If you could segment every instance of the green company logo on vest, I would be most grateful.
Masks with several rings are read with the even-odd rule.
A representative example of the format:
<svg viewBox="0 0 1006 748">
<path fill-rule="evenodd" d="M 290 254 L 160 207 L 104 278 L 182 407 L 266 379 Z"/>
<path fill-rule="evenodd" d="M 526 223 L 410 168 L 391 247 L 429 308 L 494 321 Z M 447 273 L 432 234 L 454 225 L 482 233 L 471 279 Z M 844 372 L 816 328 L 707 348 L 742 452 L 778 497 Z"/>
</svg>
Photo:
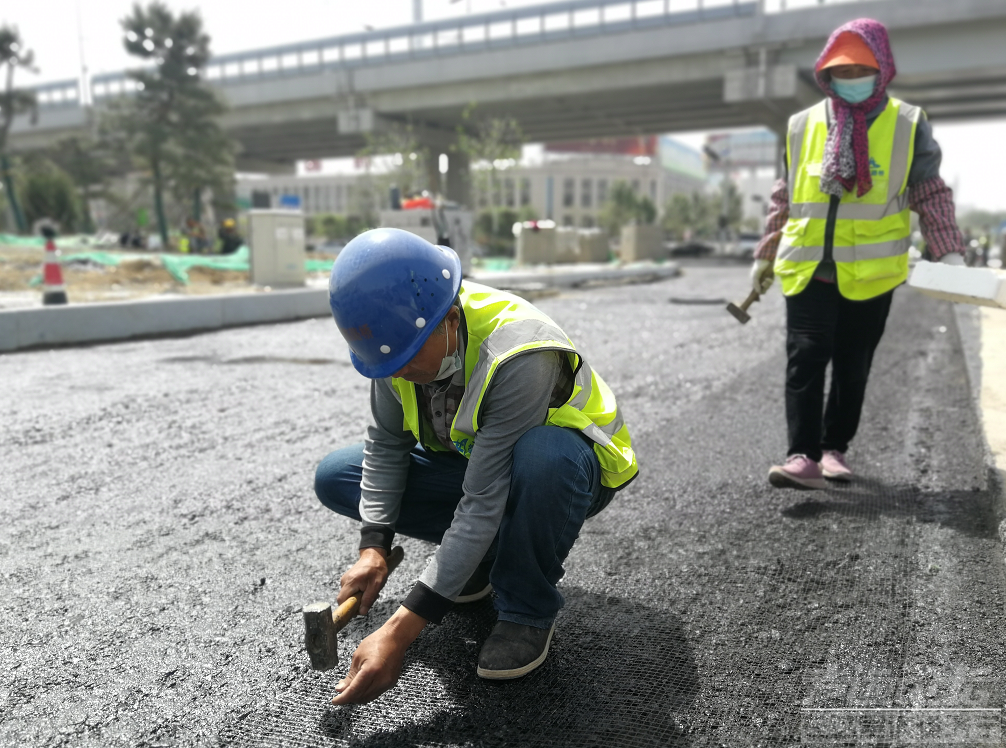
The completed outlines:
<svg viewBox="0 0 1006 748">
<path fill-rule="evenodd" d="M 871 176 L 884 176 L 885 172 L 871 155 L 869 162 L 870 167 L 871 171 Z"/>
<path fill-rule="evenodd" d="M 465 457 L 470 458 L 471 453 L 474 445 L 474 440 L 472 440 L 470 444 L 468 437 L 460 440 L 452 440 L 455 447 L 458 453 Z"/>
</svg>

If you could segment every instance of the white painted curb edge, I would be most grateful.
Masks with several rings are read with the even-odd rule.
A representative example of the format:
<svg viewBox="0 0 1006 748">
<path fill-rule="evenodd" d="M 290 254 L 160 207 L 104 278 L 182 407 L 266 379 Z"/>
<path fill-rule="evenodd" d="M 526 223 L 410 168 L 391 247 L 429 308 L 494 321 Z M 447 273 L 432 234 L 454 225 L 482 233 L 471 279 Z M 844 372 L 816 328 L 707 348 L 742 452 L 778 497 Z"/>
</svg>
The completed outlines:
<svg viewBox="0 0 1006 748">
<path fill-rule="evenodd" d="M 1006 482 L 1003 474 L 998 467 L 985 430 L 985 417 L 981 404 L 983 368 L 981 357 L 981 312 L 976 306 L 955 303 L 954 310 L 958 334 L 965 360 L 965 365 L 973 406 L 977 415 L 982 436 L 987 486 L 993 497 L 993 508 L 998 526 L 998 532 L 1000 541 L 1006 549 Z"/>
<path fill-rule="evenodd" d="M 300 288 L 261 293 L 224 295 L 56 306 L 28 309 L 0 310 L 0 352 L 60 345 L 105 342 L 152 336 L 176 334 L 331 315 L 327 289 L 307 289 Z"/>
<path fill-rule="evenodd" d="M 470 278 L 475 282 L 501 289 L 517 289 L 530 286 L 555 287 L 574 287 L 587 283 L 597 283 L 627 281 L 651 281 L 675 277 L 680 274 L 679 264 L 673 262 L 655 263 L 645 261 L 616 267 L 606 263 L 581 266 L 575 264 L 546 266 L 531 270 L 520 269 L 497 273 L 486 273 Z"/>
<path fill-rule="evenodd" d="M 176 298 L 154 298 L 125 302 L 112 302 L 23 309 L 0 310 L 0 352 L 4 352 L 63 345 L 99 343 L 165 335 L 192 333 L 231 327 L 283 322 L 331 315 L 327 288 L 297 288 L 267 292 Z M 573 266 L 537 271 L 485 274 L 471 280 L 502 289 L 525 286 L 570 287 L 590 282 L 647 281 L 676 277 L 680 272 L 676 263 L 640 263 L 621 267 L 599 266 L 580 268 Z"/>
</svg>

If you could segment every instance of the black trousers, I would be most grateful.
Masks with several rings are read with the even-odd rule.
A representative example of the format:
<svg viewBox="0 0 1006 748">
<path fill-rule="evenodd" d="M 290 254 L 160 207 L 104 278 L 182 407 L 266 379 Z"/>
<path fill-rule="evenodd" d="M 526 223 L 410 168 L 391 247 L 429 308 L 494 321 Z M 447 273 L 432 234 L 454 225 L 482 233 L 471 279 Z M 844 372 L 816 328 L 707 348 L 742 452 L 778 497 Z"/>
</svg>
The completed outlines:
<svg viewBox="0 0 1006 748">
<path fill-rule="evenodd" d="M 803 454 L 818 462 L 824 450 L 846 451 L 858 428 L 873 356 L 883 334 L 894 291 L 866 301 L 851 301 L 840 295 L 837 284 L 813 280 L 803 292 L 787 298 L 787 364 L 785 395 L 789 438 L 789 455 Z M 832 380 L 826 408 L 824 404 L 825 372 L 830 361 L 832 365 Z"/>
</svg>

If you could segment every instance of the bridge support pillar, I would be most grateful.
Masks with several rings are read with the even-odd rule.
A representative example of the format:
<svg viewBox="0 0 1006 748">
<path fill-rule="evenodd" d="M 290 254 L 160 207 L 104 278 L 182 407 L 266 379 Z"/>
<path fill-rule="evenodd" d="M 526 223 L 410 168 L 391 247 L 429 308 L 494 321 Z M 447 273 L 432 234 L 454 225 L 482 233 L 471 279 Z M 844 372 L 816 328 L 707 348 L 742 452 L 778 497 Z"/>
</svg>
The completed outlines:
<svg viewBox="0 0 1006 748">
<path fill-rule="evenodd" d="M 796 66 L 786 64 L 766 65 L 763 56 L 762 64 L 728 71 L 724 79 L 724 102 L 745 108 L 767 127 L 784 137 L 790 116 L 812 105 L 821 99 L 821 94 L 801 77 Z"/>
<path fill-rule="evenodd" d="M 467 155 L 454 151 L 447 153 L 447 172 L 441 175 L 441 190 L 446 198 L 468 208 L 472 208 L 470 165 L 470 160 Z"/>
<path fill-rule="evenodd" d="M 431 192 L 439 193 L 448 200 L 455 202 L 466 207 L 471 207 L 471 192 L 470 159 L 466 154 L 459 153 L 441 141 L 436 143 L 428 145 L 430 157 L 427 161 L 427 183 Z M 441 172 L 442 161 L 446 157 L 447 172 Z"/>
</svg>

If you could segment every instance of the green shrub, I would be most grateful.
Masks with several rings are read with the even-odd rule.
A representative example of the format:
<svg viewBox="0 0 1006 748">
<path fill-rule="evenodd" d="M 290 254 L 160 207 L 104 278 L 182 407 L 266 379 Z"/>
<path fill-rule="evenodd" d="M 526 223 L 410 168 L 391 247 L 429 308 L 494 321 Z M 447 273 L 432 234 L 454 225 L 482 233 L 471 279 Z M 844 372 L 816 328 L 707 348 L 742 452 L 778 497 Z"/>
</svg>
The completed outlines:
<svg viewBox="0 0 1006 748">
<path fill-rule="evenodd" d="M 522 208 L 519 212 L 510 208 L 485 209 L 477 215 L 473 232 L 475 241 L 486 249 L 487 255 L 513 257 L 515 253 L 515 238 L 513 234 L 513 226 L 517 221 L 534 220 L 535 216 L 533 211 L 529 208 Z"/>
<path fill-rule="evenodd" d="M 601 207 L 598 220 L 599 226 L 605 229 L 611 237 L 618 237 L 623 226 L 632 222 L 644 225 L 652 224 L 656 218 L 656 208 L 650 198 L 637 196 L 634 190 L 624 181 L 618 181 L 613 184 L 607 200 Z"/>
<path fill-rule="evenodd" d="M 330 241 L 347 241 L 371 227 L 363 217 L 355 215 L 346 216 L 335 214 L 319 214 L 306 217 L 306 229 L 309 236 Z"/>
<path fill-rule="evenodd" d="M 46 160 L 33 160 L 26 164 L 19 191 L 25 216 L 30 226 L 44 217 L 53 220 L 59 225 L 61 233 L 73 233 L 79 230 L 82 217 L 82 213 L 78 191 L 69 175 L 50 161 Z"/>
</svg>

